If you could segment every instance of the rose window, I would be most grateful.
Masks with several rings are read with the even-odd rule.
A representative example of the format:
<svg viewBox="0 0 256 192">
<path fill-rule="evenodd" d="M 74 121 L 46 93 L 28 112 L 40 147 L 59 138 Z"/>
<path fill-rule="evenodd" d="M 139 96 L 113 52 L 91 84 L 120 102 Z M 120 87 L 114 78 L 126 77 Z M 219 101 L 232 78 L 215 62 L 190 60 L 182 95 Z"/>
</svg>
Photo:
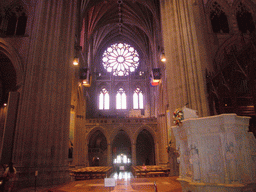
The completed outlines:
<svg viewBox="0 0 256 192">
<path fill-rule="evenodd" d="M 138 67 L 139 63 L 139 55 L 137 51 L 131 46 L 125 43 L 117 43 L 115 44 L 114 44 L 109 47 L 104 51 L 102 59 L 102 63 L 104 67 L 107 71 L 111 73 L 115 76 L 125 76 L 129 75 L 130 72 L 134 72 L 137 67 Z"/>
</svg>

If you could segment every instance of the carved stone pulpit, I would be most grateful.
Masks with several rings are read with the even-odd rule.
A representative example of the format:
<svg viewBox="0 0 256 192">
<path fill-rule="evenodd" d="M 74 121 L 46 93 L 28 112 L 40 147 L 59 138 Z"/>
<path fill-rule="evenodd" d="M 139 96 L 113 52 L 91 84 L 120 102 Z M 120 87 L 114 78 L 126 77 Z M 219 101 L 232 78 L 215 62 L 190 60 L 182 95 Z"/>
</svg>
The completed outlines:
<svg viewBox="0 0 256 192">
<path fill-rule="evenodd" d="M 180 154 L 179 160 L 180 164 L 179 180 L 184 191 L 192 191 L 203 192 L 207 191 L 218 192 L 226 192 L 255 191 L 256 187 L 256 140 L 254 136 L 251 132 L 248 132 L 249 122 L 250 117 L 242 117 L 235 114 L 222 114 L 222 115 L 200 118 L 192 118 L 183 120 L 181 125 L 172 127 L 176 141 L 176 147 Z"/>
</svg>

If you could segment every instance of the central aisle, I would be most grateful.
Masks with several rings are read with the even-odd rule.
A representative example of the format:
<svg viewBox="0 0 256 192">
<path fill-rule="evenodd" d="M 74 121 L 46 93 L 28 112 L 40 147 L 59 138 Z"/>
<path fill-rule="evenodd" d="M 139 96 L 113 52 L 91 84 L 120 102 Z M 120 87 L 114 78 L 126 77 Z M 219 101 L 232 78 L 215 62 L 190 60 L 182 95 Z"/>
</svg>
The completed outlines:
<svg viewBox="0 0 256 192">
<path fill-rule="evenodd" d="M 156 187 L 158 192 L 182 192 L 181 184 L 177 181 L 177 177 L 158 177 L 138 178 L 134 178 L 131 172 L 121 172 L 118 174 L 115 172 L 109 176 L 116 179 L 116 187 L 110 188 L 104 187 L 104 179 L 80 180 L 82 181 L 72 181 L 66 184 L 61 185 L 50 188 L 40 190 L 38 187 L 37 192 L 87 192 L 91 191 L 96 192 L 124 192 L 122 191 L 131 192 L 154 192 L 155 190 L 154 183 L 156 183 Z M 21 192 L 31 192 L 35 190 L 31 188 L 32 189 L 21 190 Z"/>
<path fill-rule="evenodd" d="M 104 192 L 110 192 L 108 191 L 115 192 L 123 191 L 130 192 L 154 192 L 155 190 L 154 183 L 156 183 L 156 187 L 158 192 L 182 192 L 182 189 L 180 184 L 177 180 L 176 182 L 177 177 L 161 177 L 139 178 L 134 178 L 131 172 L 119 172 L 121 173 L 113 172 L 110 177 L 116 179 L 116 186 L 112 188 L 110 188 L 104 187 L 104 179 L 98 179 L 78 181 L 74 181 L 64 185 L 56 187 L 52 189 L 51 188 L 52 192 L 83 192 L 87 191 Z"/>
</svg>

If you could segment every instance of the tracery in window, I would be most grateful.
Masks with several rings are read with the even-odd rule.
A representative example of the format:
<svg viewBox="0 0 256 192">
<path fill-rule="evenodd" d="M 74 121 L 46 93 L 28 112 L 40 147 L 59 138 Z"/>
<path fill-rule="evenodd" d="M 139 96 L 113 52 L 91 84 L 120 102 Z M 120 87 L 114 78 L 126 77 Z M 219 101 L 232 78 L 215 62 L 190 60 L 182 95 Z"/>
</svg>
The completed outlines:
<svg viewBox="0 0 256 192">
<path fill-rule="evenodd" d="M 27 22 L 27 17 L 24 10 L 23 6 L 19 5 L 18 5 L 11 8 L 6 8 L 5 14 L 2 26 L 1 25 L 1 30 L 5 32 L 6 35 L 24 35 L 25 33 L 26 26 Z"/>
<path fill-rule="evenodd" d="M 229 27 L 227 17 L 225 13 L 222 9 L 220 5 L 216 2 L 213 2 L 212 5 L 211 9 L 210 16 L 212 27 L 214 33 L 229 33 Z"/>
<path fill-rule="evenodd" d="M 139 89 L 141 88 L 136 88 L 136 89 L 133 94 L 133 109 L 143 109 L 144 106 L 143 101 L 143 94 L 141 90 Z"/>
<path fill-rule="evenodd" d="M 116 109 L 127 109 L 126 100 L 126 94 L 123 88 L 119 88 L 118 92 L 117 90 L 116 99 Z"/>
<path fill-rule="evenodd" d="M 99 101 L 99 109 L 102 110 L 108 110 L 109 108 L 109 94 L 106 88 L 102 88 L 101 92 L 100 90 Z"/>
<path fill-rule="evenodd" d="M 102 63 L 104 67 L 107 71 L 111 73 L 115 76 L 125 76 L 129 75 L 130 72 L 134 72 L 135 70 L 139 65 L 139 55 L 135 48 L 125 43 L 115 43 L 117 44 L 113 44 L 104 51 L 102 58 Z"/>
<path fill-rule="evenodd" d="M 236 17 L 238 25 L 239 30 L 243 33 L 252 32 L 255 30 L 255 26 L 252 15 L 241 2 L 240 3 L 237 8 Z"/>
</svg>

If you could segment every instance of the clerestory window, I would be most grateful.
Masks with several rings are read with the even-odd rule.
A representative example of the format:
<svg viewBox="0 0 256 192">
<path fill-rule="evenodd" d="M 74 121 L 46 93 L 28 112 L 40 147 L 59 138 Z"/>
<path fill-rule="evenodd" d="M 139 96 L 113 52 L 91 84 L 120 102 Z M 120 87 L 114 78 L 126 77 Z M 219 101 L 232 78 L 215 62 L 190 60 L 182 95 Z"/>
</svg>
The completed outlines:
<svg viewBox="0 0 256 192">
<path fill-rule="evenodd" d="M 27 22 L 27 16 L 23 7 L 24 6 L 16 5 L 18 6 L 14 6 L 12 9 L 10 8 L 5 12 L 5 16 L 3 18 L 1 22 L 3 23 L 0 30 L 4 32 L 5 34 L 9 36 L 18 35 L 25 35 L 26 26 Z"/>
<path fill-rule="evenodd" d="M 134 72 L 139 65 L 139 55 L 135 48 L 125 43 L 117 43 L 113 44 L 104 51 L 102 58 L 102 63 L 107 72 L 111 73 L 115 76 L 125 76 L 129 75 L 130 72 Z"/>
<path fill-rule="evenodd" d="M 141 88 L 136 88 L 136 89 L 133 94 L 133 109 L 143 109 L 144 105 L 143 107 L 144 104 L 143 103 L 143 94 L 141 90 L 139 89 Z"/>
<path fill-rule="evenodd" d="M 117 90 L 116 99 L 116 109 L 127 109 L 126 98 L 126 94 L 123 88 L 119 88 L 118 92 Z"/>
<path fill-rule="evenodd" d="M 102 88 L 101 92 L 100 90 L 99 101 L 99 109 L 102 110 L 108 110 L 109 108 L 109 93 L 106 88 Z"/>
<path fill-rule="evenodd" d="M 239 30 L 243 33 L 251 32 L 251 33 L 255 30 L 255 26 L 252 15 L 242 3 L 241 2 L 237 8 L 237 11 L 236 16 Z"/>
<path fill-rule="evenodd" d="M 225 13 L 222 9 L 220 5 L 216 2 L 215 1 L 212 5 L 211 9 L 210 16 L 212 27 L 214 33 L 229 33 L 229 27 L 227 17 Z"/>
</svg>

